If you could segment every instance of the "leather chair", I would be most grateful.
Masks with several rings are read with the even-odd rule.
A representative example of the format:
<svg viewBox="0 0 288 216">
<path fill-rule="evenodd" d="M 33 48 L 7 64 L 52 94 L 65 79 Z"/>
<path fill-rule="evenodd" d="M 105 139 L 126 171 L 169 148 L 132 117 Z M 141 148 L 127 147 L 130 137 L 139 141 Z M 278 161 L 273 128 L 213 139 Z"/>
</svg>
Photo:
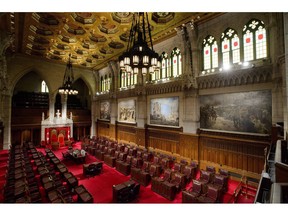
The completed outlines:
<svg viewBox="0 0 288 216">
<path fill-rule="evenodd" d="M 214 178 L 215 173 L 216 175 L 216 170 L 214 166 L 206 166 L 206 171 L 208 171 L 212 173 L 212 178 Z"/>
<path fill-rule="evenodd" d="M 134 157 L 133 159 L 132 157 L 131 165 L 132 167 L 140 169 L 142 167 L 143 163 L 143 162 L 142 158 L 138 158 Z"/>
<path fill-rule="evenodd" d="M 215 174 L 213 181 L 213 183 L 208 184 L 209 187 L 209 185 L 214 187 L 217 188 L 220 193 L 220 195 L 225 193 L 227 190 L 227 188 L 225 188 L 225 177 L 219 174 Z M 222 197 L 221 195 L 220 197 Z"/>
<path fill-rule="evenodd" d="M 186 179 L 186 183 L 188 183 L 193 179 L 195 178 L 196 174 L 196 168 L 191 166 L 192 165 L 186 165 L 183 171 L 183 175 L 184 174 Z"/>
<path fill-rule="evenodd" d="M 206 193 L 207 191 L 207 184 L 209 184 L 212 180 L 212 174 L 214 174 L 208 171 L 202 170 L 201 171 L 200 178 L 197 180 L 201 182 L 203 187 L 202 189 L 203 193 Z"/>
<path fill-rule="evenodd" d="M 223 176 L 224 178 L 224 192 L 227 192 L 228 188 L 228 181 L 229 175 L 229 171 L 225 170 L 220 168 L 219 170 L 219 174 Z"/>
<path fill-rule="evenodd" d="M 183 190 L 182 195 L 182 203 L 198 203 L 198 198 L 202 193 L 202 183 L 196 180 L 193 180 L 193 185 L 190 189 L 186 190 Z"/>
<path fill-rule="evenodd" d="M 170 181 L 171 184 L 175 184 L 176 186 L 176 192 L 178 192 L 186 187 L 186 182 L 185 175 L 184 175 L 180 173 L 175 173 L 174 177 Z"/>
<path fill-rule="evenodd" d="M 169 183 L 172 177 L 172 170 L 168 169 L 165 169 L 163 175 L 162 179 L 164 180 L 162 181 L 168 181 Z"/>
<path fill-rule="evenodd" d="M 202 195 L 198 197 L 198 201 L 201 203 L 214 203 L 219 202 L 219 190 L 216 188 L 212 186 L 208 186 L 208 190 L 207 193 Z"/>
<path fill-rule="evenodd" d="M 160 167 L 158 165 L 152 164 L 151 164 L 149 169 L 149 173 L 152 179 L 152 177 L 158 177 L 159 177 L 159 176 L 161 172 L 159 171 Z"/>
<path fill-rule="evenodd" d="M 181 164 L 179 163 L 174 163 L 174 167 L 173 168 L 174 172 L 178 172 L 181 173 Z"/>
<path fill-rule="evenodd" d="M 102 169 L 103 163 L 101 162 L 97 163 L 92 163 L 87 166 L 85 170 L 85 173 L 84 174 L 89 177 L 92 177 L 101 173 L 102 171 Z"/>
<path fill-rule="evenodd" d="M 148 161 L 144 161 L 141 169 L 146 172 L 149 172 L 150 164 Z"/>
</svg>

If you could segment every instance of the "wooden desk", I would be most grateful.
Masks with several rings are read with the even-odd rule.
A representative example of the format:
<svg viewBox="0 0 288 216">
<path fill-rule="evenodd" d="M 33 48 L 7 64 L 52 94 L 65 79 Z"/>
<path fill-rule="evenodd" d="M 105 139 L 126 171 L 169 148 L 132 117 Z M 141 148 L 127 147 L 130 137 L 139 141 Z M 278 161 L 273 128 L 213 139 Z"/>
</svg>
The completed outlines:
<svg viewBox="0 0 288 216">
<path fill-rule="evenodd" d="M 112 189 L 113 191 L 113 203 L 117 203 L 119 202 L 118 197 L 121 192 L 122 191 L 127 188 L 133 188 L 135 186 L 136 182 L 132 180 L 130 180 L 125 182 L 124 182 L 117 185 L 113 185 Z"/>
<path fill-rule="evenodd" d="M 176 185 L 174 184 L 169 183 L 168 181 L 164 181 L 164 180 L 158 177 L 154 177 L 153 179 L 152 177 L 152 183 L 151 190 L 155 192 L 169 200 L 173 201 L 176 195 Z"/>
<path fill-rule="evenodd" d="M 93 198 L 92 196 L 88 191 L 83 185 L 80 185 L 76 187 L 75 190 L 76 193 L 78 197 L 77 200 L 77 202 L 82 203 L 93 203 Z"/>
</svg>

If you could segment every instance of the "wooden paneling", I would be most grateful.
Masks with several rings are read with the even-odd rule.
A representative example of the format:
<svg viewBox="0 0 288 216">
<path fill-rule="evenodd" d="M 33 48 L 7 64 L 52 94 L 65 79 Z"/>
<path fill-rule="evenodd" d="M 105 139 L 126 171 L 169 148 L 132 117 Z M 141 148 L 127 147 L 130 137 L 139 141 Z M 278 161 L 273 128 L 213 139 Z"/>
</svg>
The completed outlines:
<svg viewBox="0 0 288 216">
<path fill-rule="evenodd" d="M 116 131 L 117 135 L 117 139 L 119 142 L 130 143 L 136 144 L 136 125 L 134 124 L 128 124 L 118 123 L 117 126 Z"/>
<path fill-rule="evenodd" d="M 144 147 L 145 147 L 146 139 L 146 130 L 143 128 L 136 128 L 136 141 L 137 145 Z"/>
<path fill-rule="evenodd" d="M 97 121 L 97 136 L 100 136 L 110 138 L 110 126 L 109 122 L 99 121 Z"/>
<path fill-rule="evenodd" d="M 236 173 L 241 174 L 244 172 L 249 173 L 254 177 L 260 174 L 263 170 L 265 161 L 264 154 L 264 149 L 270 145 L 270 136 L 256 136 L 251 135 L 243 134 L 244 135 L 219 132 L 220 133 L 210 132 L 205 132 L 199 134 L 199 141 L 200 155 L 201 167 L 203 170 L 208 163 L 212 164 L 215 166 L 220 167 L 225 166 L 230 170 Z"/>
<path fill-rule="evenodd" d="M 176 128 L 178 129 L 171 128 L 173 129 L 167 128 L 168 129 L 164 128 L 150 127 L 148 129 L 148 147 L 150 148 L 154 148 L 155 150 L 160 149 L 158 150 L 169 152 L 173 154 L 179 152 L 180 135 L 181 129 Z"/>
<path fill-rule="evenodd" d="M 109 124 L 109 133 L 110 139 L 115 140 L 116 140 L 116 126 L 113 124 Z"/>
<path fill-rule="evenodd" d="M 181 133 L 180 136 L 180 141 L 179 146 L 177 149 L 177 154 L 178 154 L 182 157 L 189 158 L 193 160 L 199 160 L 199 156 L 198 151 L 199 151 L 198 144 L 198 135 L 192 134 L 185 134 Z"/>
</svg>

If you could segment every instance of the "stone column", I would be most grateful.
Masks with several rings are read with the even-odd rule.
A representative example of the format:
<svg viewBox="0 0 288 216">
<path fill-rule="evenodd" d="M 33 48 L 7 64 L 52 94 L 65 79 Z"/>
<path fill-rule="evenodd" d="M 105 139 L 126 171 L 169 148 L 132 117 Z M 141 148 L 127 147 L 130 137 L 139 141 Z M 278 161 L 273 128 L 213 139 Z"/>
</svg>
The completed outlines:
<svg viewBox="0 0 288 216">
<path fill-rule="evenodd" d="M 7 34 L 6 32 L 0 31 L 0 119 L 3 123 L 4 128 L 3 141 L 3 149 L 9 149 L 11 144 L 11 118 L 12 94 L 11 83 L 10 83 L 7 71 L 7 60 L 5 54 L 6 50 L 9 46 L 13 44 L 14 39 L 13 35 Z"/>
<path fill-rule="evenodd" d="M 138 96 L 137 101 L 137 117 L 136 115 L 137 128 L 145 128 L 145 126 L 147 123 L 147 108 L 146 110 L 147 104 L 147 100 L 146 95 L 141 94 L 141 95 Z"/>
<path fill-rule="evenodd" d="M 200 111 L 199 102 L 198 89 L 196 80 L 196 76 L 198 69 L 199 65 L 197 64 L 198 60 L 197 37 L 197 27 L 191 22 L 187 23 L 187 24 L 177 28 L 178 34 L 182 36 L 182 40 L 184 45 L 183 58 L 183 66 L 182 84 L 184 92 L 183 95 L 183 119 L 182 117 L 183 125 L 183 133 L 191 133 L 196 134 L 197 130 L 200 125 Z"/>
<path fill-rule="evenodd" d="M 66 120 L 67 118 L 67 103 L 68 95 L 64 94 L 61 94 L 61 100 L 62 108 L 62 112 L 61 114 L 62 120 Z"/>
<path fill-rule="evenodd" d="M 49 121 L 52 122 L 54 118 L 55 112 L 55 95 L 57 94 L 52 93 L 50 94 L 49 95 Z"/>
<path fill-rule="evenodd" d="M 287 110 L 288 92 L 288 87 L 287 89 L 288 83 L 288 13 L 283 13 L 284 27 L 284 35 L 285 53 L 285 66 L 283 78 L 283 84 L 284 82 L 283 88 L 284 98 L 283 102 L 284 120 L 284 135 L 287 140 L 286 133 L 288 133 L 288 115 Z"/>
<path fill-rule="evenodd" d="M 11 144 L 11 112 L 12 106 L 11 108 L 12 100 L 12 95 L 7 92 L 5 93 L 1 93 L 2 110 L 2 115 L 1 117 L 3 122 L 4 130 L 4 134 L 3 149 L 9 149 Z"/>
</svg>

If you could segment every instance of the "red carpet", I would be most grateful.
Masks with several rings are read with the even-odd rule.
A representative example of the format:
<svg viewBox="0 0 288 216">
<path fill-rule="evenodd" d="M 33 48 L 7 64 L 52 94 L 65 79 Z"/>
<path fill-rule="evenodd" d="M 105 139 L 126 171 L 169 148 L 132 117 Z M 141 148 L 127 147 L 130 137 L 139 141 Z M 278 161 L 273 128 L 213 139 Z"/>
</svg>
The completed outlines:
<svg viewBox="0 0 288 216">
<path fill-rule="evenodd" d="M 82 164 L 77 164 L 73 161 L 68 160 L 63 158 L 62 152 L 67 150 L 67 146 L 60 149 L 55 151 L 54 150 L 55 155 L 67 166 L 68 170 L 74 174 L 78 178 L 79 184 L 83 184 L 92 195 L 94 199 L 94 203 L 112 203 L 112 185 L 121 183 L 130 179 L 130 176 L 125 176 L 116 170 L 103 163 L 103 171 L 100 175 L 93 177 L 88 178 L 83 176 Z M 138 198 L 134 203 L 144 203 L 148 204 L 159 203 L 182 203 L 182 192 L 178 193 L 173 201 L 169 201 L 169 200 L 159 195 L 151 190 L 151 184 L 146 187 L 142 186 L 140 188 L 140 192 Z M 8 151 L 0 151 L 0 187 L 1 191 L 5 182 L 6 165 L 8 157 Z M 233 193 L 239 182 L 229 180 L 228 185 L 228 192 L 224 195 L 223 202 L 226 203 L 230 200 Z M 238 203 L 253 203 L 254 197 L 239 197 Z M 94 162 L 98 160 L 94 156 L 88 155 L 86 159 L 86 163 Z M 80 143 L 74 144 L 74 148 L 80 148 Z M 0 195 L 0 202 L 3 202 L 3 197 L 2 192 Z M 190 188 L 192 185 L 191 181 L 185 188 Z M 45 202 L 46 199 L 43 191 L 43 201 Z M 37 149 L 43 152 L 45 155 L 44 149 Z M 198 172 L 196 178 L 200 177 Z M 44 188 L 40 188 L 41 191 Z"/>
</svg>

